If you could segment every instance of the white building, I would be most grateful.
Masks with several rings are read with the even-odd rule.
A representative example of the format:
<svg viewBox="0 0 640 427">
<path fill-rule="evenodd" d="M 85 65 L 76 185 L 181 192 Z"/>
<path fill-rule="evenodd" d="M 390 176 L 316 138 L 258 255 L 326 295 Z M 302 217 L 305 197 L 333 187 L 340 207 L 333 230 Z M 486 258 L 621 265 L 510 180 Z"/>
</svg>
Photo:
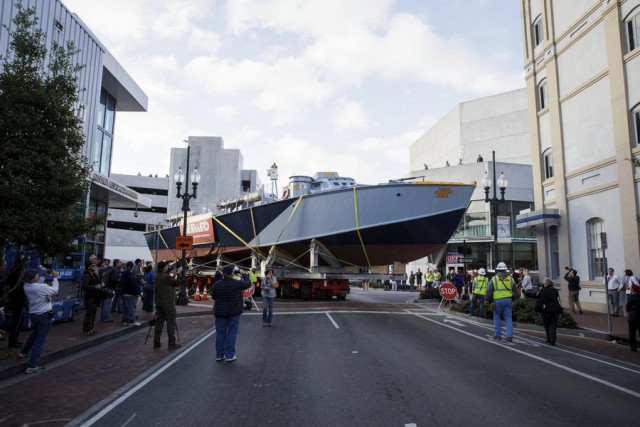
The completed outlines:
<svg viewBox="0 0 640 427">
<path fill-rule="evenodd" d="M 46 37 L 46 45 L 50 52 L 53 41 L 63 44 L 71 40 L 80 51 L 75 57 L 83 67 L 79 74 L 78 84 L 80 103 L 78 113 L 83 121 L 83 133 L 86 141 L 81 153 L 93 162 L 94 170 L 90 177 L 91 185 L 87 200 L 87 215 L 105 214 L 110 204 L 116 203 L 121 206 L 140 207 L 150 207 L 150 200 L 145 197 L 110 178 L 113 145 L 117 142 L 115 122 L 116 112 L 147 111 L 148 99 L 144 92 L 77 15 L 70 12 L 60 0 L 21 0 L 23 8 L 33 7 L 39 20 L 39 25 Z M 14 27 L 13 20 L 17 13 L 16 0 L 4 0 L 0 5 L 0 52 L 4 55 L 9 45 L 9 33 L 5 26 L 11 31 Z M 67 258 L 68 266 L 81 267 L 85 254 L 96 254 L 100 259 L 104 254 L 104 234 L 99 233 L 95 236 L 83 237 L 83 251 Z"/>
<path fill-rule="evenodd" d="M 467 246 L 472 252 L 464 257 L 474 259 L 467 264 L 468 268 L 493 268 L 500 261 L 504 261 L 511 267 L 537 270 L 538 264 L 535 237 L 530 229 L 516 229 L 516 216 L 523 210 L 532 208 L 533 194 L 526 89 L 520 89 L 509 92 L 460 103 L 410 146 L 411 176 L 430 181 L 478 182 L 460 228 L 450 240 L 447 251 L 409 264 L 408 271 L 415 271 L 419 268 L 424 272 L 426 267 L 443 263 L 447 266 L 462 267 L 461 263 L 451 261 L 457 258 L 458 246 Z M 491 151 L 495 151 L 496 160 L 495 170 L 497 175 L 504 173 L 508 179 L 504 202 L 500 204 L 498 213 L 504 221 L 509 236 L 494 244 L 495 229 L 492 233 L 490 204 L 485 202 L 485 192 L 480 183 L 485 174 L 492 180 L 494 169 Z M 478 162 L 478 155 L 482 155 L 482 161 Z M 493 198 L 493 188 L 489 195 Z M 462 165 L 457 164 L 462 158 Z M 446 166 L 448 160 L 451 166 Z M 500 199 L 499 189 L 497 195 Z"/>
<path fill-rule="evenodd" d="M 251 192 L 257 191 L 261 184 L 256 170 L 244 170 L 242 152 L 238 149 L 224 149 L 224 141 L 221 137 L 189 136 L 187 144 L 190 148 L 190 154 L 188 175 L 192 174 L 193 170 L 197 167 L 201 179 L 197 187 L 196 198 L 189 200 L 190 213 L 197 214 L 212 212 L 217 212 L 217 205 L 219 201 L 237 198 Z M 187 148 L 172 148 L 171 153 L 167 213 L 169 217 L 182 214 L 182 199 L 176 197 L 177 191 L 175 174 L 180 167 L 184 173 L 187 169 Z M 192 193 L 192 186 L 190 182 L 188 188 L 183 185 L 181 191 Z"/>
<path fill-rule="evenodd" d="M 112 174 L 111 178 L 125 185 L 137 193 L 150 199 L 151 203 L 150 207 L 111 204 L 108 211 L 106 241 L 105 257 L 111 259 L 117 258 L 123 260 L 134 260 L 138 258 L 147 261 L 152 259 L 144 234 L 149 231 L 153 231 L 157 228 L 162 228 L 166 225 L 168 190 L 169 180 L 168 176 L 152 176 Z"/>
<path fill-rule="evenodd" d="M 524 40 L 524 61 L 526 73 L 536 214 L 538 219 L 534 222 L 539 244 L 540 272 L 556 280 L 564 275 L 564 265 L 576 269 L 581 278 L 583 307 L 606 311 L 603 276 L 609 266 L 622 275 L 627 267 L 637 275 L 640 270 L 640 242 L 638 224 L 638 185 L 640 175 L 628 159 L 640 154 L 640 0 L 563 2 L 559 1 L 527 0 L 522 2 L 522 16 Z"/>
<path fill-rule="evenodd" d="M 435 124 L 410 147 L 410 171 L 417 171 L 425 169 L 425 164 L 429 168 L 446 167 L 447 161 L 452 166 L 458 164 L 461 159 L 463 164 L 476 162 L 479 154 L 488 161 L 492 150 L 496 150 L 496 160 L 509 163 L 530 164 L 528 109 L 527 104 L 526 90 L 525 88 L 460 103 Z"/>
</svg>

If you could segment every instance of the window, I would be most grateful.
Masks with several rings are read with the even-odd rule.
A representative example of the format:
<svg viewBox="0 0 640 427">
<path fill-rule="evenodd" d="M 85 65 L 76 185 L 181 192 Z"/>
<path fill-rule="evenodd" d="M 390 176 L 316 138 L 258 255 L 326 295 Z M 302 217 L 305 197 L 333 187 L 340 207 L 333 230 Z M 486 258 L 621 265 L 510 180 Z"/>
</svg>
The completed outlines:
<svg viewBox="0 0 640 427">
<path fill-rule="evenodd" d="M 93 169 L 106 176 L 110 174 L 110 164 L 112 149 L 113 134 L 115 114 L 116 102 L 115 98 L 108 93 L 105 89 L 101 90 L 100 103 L 97 110 L 97 127 L 94 144 Z"/>
<path fill-rule="evenodd" d="M 636 11 L 638 12 L 626 22 L 629 48 L 629 51 L 633 51 L 640 46 L 640 11 Z"/>
<path fill-rule="evenodd" d="M 544 174 L 544 179 L 549 179 L 553 177 L 554 176 L 553 169 L 553 154 L 551 149 L 547 149 L 543 154 Z"/>
<path fill-rule="evenodd" d="M 638 146 L 640 145 L 640 107 L 639 105 L 633 113 L 633 119 L 635 131 L 635 145 Z"/>
<path fill-rule="evenodd" d="M 589 265 L 589 280 L 593 280 L 597 277 L 604 277 L 606 265 L 606 260 L 604 257 L 604 250 L 602 247 L 602 240 L 604 220 L 597 218 L 593 218 L 587 222 L 587 229 Z"/>
<path fill-rule="evenodd" d="M 534 48 L 541 44 L 544 39 L 543 30 L 542 16 L 541 15 L 537 17 L 533 23 L 532 29 L 532 33 L 533 45 Z"/>
<path fill-rule="evenodd" d="M 539 111 L 544 109 L 548 107 L 548 97 L 547 80 L 546 78 L 541 80 L 541 81 L 538 85 L 537 91 L 538 101 L 538 109 Z"/>
</svg>

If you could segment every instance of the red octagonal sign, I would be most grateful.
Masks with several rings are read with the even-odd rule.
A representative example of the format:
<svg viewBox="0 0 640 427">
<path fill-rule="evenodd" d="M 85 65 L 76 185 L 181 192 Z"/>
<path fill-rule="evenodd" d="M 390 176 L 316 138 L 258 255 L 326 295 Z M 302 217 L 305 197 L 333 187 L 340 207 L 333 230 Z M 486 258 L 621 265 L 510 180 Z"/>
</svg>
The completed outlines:
<svg viewBox="0 0 640 427">
<path fill-rule="evenodd" d="M 448 282 L 445 282 L 441 284 L 439 288 L 439 292 L 443 299 L 448 300 L 454 300 L 457 296 L 457 291 L 456 287 L 452 284 Z"/>
</svg>

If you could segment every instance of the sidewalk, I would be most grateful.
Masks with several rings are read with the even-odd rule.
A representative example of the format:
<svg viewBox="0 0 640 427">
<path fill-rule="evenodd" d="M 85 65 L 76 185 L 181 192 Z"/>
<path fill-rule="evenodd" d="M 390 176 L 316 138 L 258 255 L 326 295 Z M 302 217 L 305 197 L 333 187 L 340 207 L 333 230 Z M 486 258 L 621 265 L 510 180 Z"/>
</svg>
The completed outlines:
<svg viewBox="0 0 640 427">
<path fill-rule="evenodd" d="M 600 355 L 640 365 L 640 353 L 630 352 L 628 345 L 628 329 L 626 317 L 611 317 L 611 333 L 609 333 L 607 314 L 585 311 L 582 315 L 578 314 L 574 315 L 580 329 L 558 329 L 558 344 L 574 347 L 593 352 Z M 148 331 L 148 324 L 154 315 L 141 311 L 139 302 L 138 313 L 139 321 L 142 325 L 138 327 L 123 326 L 120 320 L 121 314 L 112 314 L 113 323 L 101 323 L 98 319 L 94 325 L 98 333 L 94 336 L 85 336 L 81 335 L 84 311 L 80 311 L 75 320 L 56 323 L 51 329 L 44 350 L 41 363 L 43 365 L 69 356 L 102 343 L 112 340 L 142 328 Z M 18 348 L 8 348 L 6 340 L 0 342 L 0 380 L 24 373 L 26 360 L 17 358 Z M 213 301 L 209 300 L 196 302 L 192 301 L 186 306 L 177 306 L 177 317 L 206 315 L 211 316 L 211 322 L 213 326 Z M 513 324 L 516 332 L 544 338 L 544 329 L 539 326 L 524 324 Z M 297 310 L 307 306 L 303 301 L 290 302 Z M 20 340 L 25 342 L 31 331 L 21 331 Z M 447 310 L 450 315 L 467 316 L 461 313 Z M 350 303 L 346 301 L 340 305 L 341 310 Z M 485 318 L 483 322 L 492 322 Z"/>
<path fill-rule="evenodd" d="M 124 326 L 121 321 L 121 314 L 115 313 L 111 314 L 112 323 L 100 323 L 100 311 L 96 315 L 95 327 L 97 334 L 93 336 L 82 336 L 82 325 L 84 317 L 84 310 L 80 310 L 73 321 L 63 321 L 55 323 L 50 330 L 41 359 L 41 366 L 54 361 L 114 339 L 142 328 L 148 331 L 149 321 L 153 319 L 153 314 L 142 311 L 140 301 L 138 301 L 138 320 L 142 325 L 138 327 L 130 326 Z M 7 378 L 23 373 L 27 359 L 21 359 L 17 357 L 20 348 L 8 348 L 8 340 L 0 341 L 0 381 Z M 200 315 L 211 315 L 211 321 L 213 326 L 213 301 L 209 299 L 205 301 L 191 302 L 186 306 L 176 306 L 177 317 Z M 21 331 L 19 338 L 21 342 L 25 342 L 32 331 Z M 153 335 L 148 338 L 153 341 Z"/>
</svg>

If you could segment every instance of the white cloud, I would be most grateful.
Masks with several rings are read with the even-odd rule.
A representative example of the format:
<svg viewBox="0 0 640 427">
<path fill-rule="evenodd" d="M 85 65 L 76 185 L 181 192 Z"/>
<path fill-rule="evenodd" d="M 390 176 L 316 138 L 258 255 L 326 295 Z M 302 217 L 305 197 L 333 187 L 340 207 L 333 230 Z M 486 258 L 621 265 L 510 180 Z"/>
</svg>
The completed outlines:
<svg viewBox="0 0 640 427">
<path fill-rule="evenodd" d="M 367 127 L 368 121 L 365 112 L 359 103 L 352 101 L 345 101 L 340 106 L 339 110 L 334 114 L 333 121 L 336 129 L 340 130 L 361 129 Z"/>
<path fill-rule="evenodd" d="M 409 168 L 409 146 L 432 124 L 462 101 L 524 86 L 520 52 L 505 51 L 499 44 L 514 27 L 520 35 L 518 7 L 497 2 L 492 6 L 501 14 L 473 17 L 483 23 L 496 19 L 499 36 L 485 23 L 482 32 L 470 33 L 467 25 L 451 31 L 456 22 L 436 20 L 441 9 L 458 7 L 461 14 L 470 6 L 461 0 L 436 6 L 432 2 L 383 0 L 180 0 L 63 0 L 92 30 L 149 97 L 148 113 L 118 112 L 113 172 L 153 174 L 168 171 L 170 147 L 180 146 L 189 135 L 223 136 L 227 148 L 241 149 L 245 168 L 256 169 L 264 180 L 266 169 L 275 161 L 280 165 L 282 186 L 293 173 L 311 175 L 319 170 L 335 170 L 367 184 L 405 176 Z M 485 31 L 490 38 L 482 42 Z"/>
<path fill-rule="evenodd" d="M 227 3 L 228 26 L 233 32 L 240 33 L 256 28 L 267 29 L 284 33 L 290 33 L 314 37 L 318 37 L 348 28 L 359 27 L 376 28 L 387 19 L 393 0 L 387 0 L 247 0 L 235 0 Z"/>
</svg>

